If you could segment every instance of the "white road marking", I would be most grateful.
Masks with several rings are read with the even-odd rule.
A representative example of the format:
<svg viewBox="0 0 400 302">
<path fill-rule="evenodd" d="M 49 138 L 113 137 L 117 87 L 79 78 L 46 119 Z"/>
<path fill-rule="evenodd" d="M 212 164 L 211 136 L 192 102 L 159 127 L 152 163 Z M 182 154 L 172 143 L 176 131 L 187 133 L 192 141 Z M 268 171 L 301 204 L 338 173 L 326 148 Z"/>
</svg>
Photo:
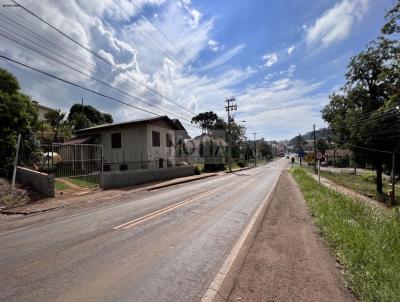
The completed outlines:
<svg viewBox="0 0 400 302">
<path fill-rule="evenodd" d="M 117 226 L 113 227 L 114 230 L 121 229 L 127 229 L 136 225 L 171 211 L 182 206 L 199 199 L 214 193 L 220 190 L 229 185 L 232 185 L 232 183 L 229 183 L 219 187 L 211 190 L 201 194 L 182 201 L 161 209 L 145 215 Z"/>
</svg>

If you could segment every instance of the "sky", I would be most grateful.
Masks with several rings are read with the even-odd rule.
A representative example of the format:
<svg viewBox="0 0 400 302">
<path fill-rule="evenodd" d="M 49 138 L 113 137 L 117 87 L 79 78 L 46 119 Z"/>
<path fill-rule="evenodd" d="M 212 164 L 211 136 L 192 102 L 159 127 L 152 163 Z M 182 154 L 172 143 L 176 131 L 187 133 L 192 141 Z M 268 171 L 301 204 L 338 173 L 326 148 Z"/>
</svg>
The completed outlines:
<svg viewBox="0 0 400 302">
<path fill-rule="evenodd" d="M 179 118 L 192 136 L 198 134 L 200 130 L 190 125 L 191 116 L 200 112 L 211 111 L 226 119 L 225 100 L 231 97 L 236 99 L 235 121 L 245 126 L 249 137 L 252 132 L 268 140 L 290 139 L 298 134 L 310 131 L 315 123 L 319 127 L 326 126 L 321 117 L 321 110 L 329 101 L 329 95 L 341 87 L 350 58 L 363 50 L 368 43 L 377 37 L 384 22 L 384 13 L 393 6 L 395 0 L 232 0 L 228 1 L 184 0 L 179 1 L 157 0 L 75 0 L 53 1 L 17 0 L 23 7 L 10 6 L 11 0 L 0 0 L 0 54 L 101 94 L 102 96 L 60 81 L 0 58 L 0 67 L 7 69 L 16 75 L 22 86 L 22 91 L 44 105 L 68 112 L 71 105 L 81 101 L 111 114 L 117 122 L 158 115 L 167 115 L 171 118 Z M 79 43 L 78 45 L 27 12 L 23 6 Z"/>
</svg>

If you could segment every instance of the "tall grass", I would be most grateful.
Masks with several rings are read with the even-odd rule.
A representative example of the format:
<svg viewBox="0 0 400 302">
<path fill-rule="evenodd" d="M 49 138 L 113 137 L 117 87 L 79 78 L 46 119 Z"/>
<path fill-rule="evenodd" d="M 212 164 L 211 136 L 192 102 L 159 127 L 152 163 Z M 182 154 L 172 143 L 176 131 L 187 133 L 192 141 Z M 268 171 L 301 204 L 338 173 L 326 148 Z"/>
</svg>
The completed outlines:
<svg viewBox="0 0 400 302">
<path fill-rule="evenodd" d="M 378 209 L 374 209 L 360 202 L 351 199 L 324 186 L 319 186 L 302 168 L 295 168 L 291 171 L 295 179 L 299 184 L 307 202 L 311 213 L 315 218 L 315 222 L 322 234 L 331 245 L 336 256 L 343 265 L 345 270 L 345 277 L 349 285 L 362 301 L 400 301 L 400 222 L 395 213 L 389 214 L 382 212 Z"/>
</svg>

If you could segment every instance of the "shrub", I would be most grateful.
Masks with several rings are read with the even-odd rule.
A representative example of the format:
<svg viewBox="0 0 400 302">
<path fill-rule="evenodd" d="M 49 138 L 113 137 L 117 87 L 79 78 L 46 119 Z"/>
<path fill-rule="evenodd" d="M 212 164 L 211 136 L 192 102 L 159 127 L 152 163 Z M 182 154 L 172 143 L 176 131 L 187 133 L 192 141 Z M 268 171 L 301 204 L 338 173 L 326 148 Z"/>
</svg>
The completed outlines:
<svg viewBox="0 0 400 302">
<path fill-rule="evenodd" d="M 361 178 L 365 181 L 370 182 L 376 182 L 376 174 L 373 172 L 365 172 L 361 174 Z"/>
<path fill-rule="evenodd" d="M 200 170 L 199 166 L 196 165 L 194 168 L 194 174 L 196 175 L 200 175 L 201 174 L 201 170 Z"/>
<path fill-rule="evenodd" d="M 242 161 L 238 161 L 237 164 L 238 167 L 242 168 L 246 166 L 244 162 Z"/>
</svg>

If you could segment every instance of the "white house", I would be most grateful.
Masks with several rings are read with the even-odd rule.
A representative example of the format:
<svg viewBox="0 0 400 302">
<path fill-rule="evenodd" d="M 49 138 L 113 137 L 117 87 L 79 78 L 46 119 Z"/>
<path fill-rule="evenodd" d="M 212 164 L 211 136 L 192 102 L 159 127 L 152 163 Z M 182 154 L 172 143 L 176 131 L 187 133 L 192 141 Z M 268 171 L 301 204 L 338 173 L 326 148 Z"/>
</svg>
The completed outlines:
<svg viewBox="0 0 400 302">
<path fill-rule="evenodd" d="M 173 120 L 166 116 L 142 119 L 125 122 L 101 125 L 79 130 L 76 137 L 65 143 L 72 144 L 99 144 L 103 146 L 103 167 L 105 171 L 165 168 L 176 166 L 181 164 L 180 158 L 176 156 L 176 143 L 182 141 L 187 136 L 187 132 L 179 121 Z"/>
</svg>

